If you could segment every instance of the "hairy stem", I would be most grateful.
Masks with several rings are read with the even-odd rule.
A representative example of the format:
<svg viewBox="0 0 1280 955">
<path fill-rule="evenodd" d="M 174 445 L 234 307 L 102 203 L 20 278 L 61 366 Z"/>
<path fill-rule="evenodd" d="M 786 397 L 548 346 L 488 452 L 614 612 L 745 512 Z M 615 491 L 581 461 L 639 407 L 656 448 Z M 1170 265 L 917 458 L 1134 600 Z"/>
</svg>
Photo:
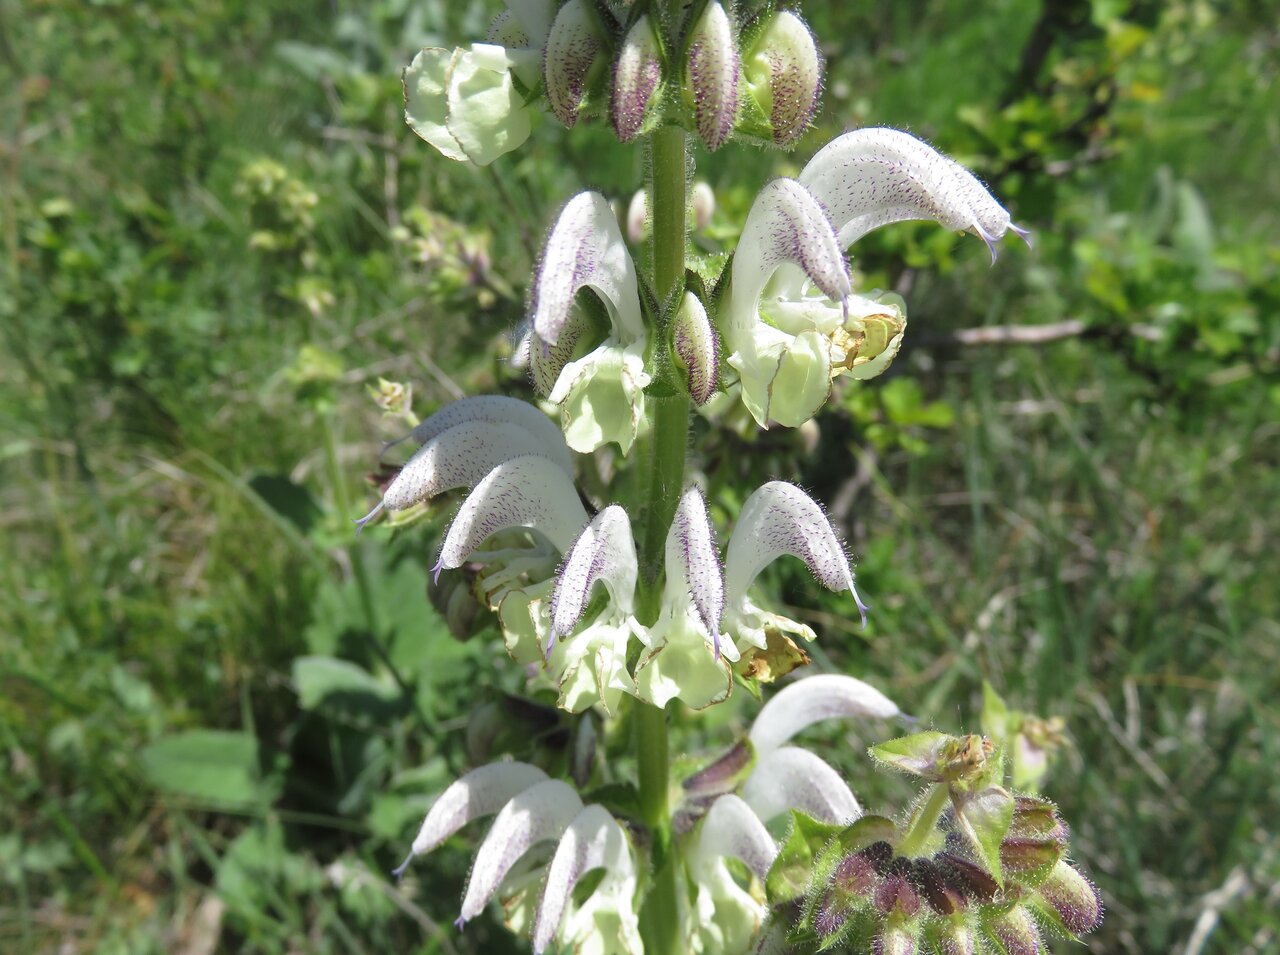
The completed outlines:
<svg viewBox="0 0 1280 955">
<path fill-rule="evenodd" d="M 913 819 L 908 831 L 899 844 L 897 850 L 898 854 L 905 857 L 914 857 L 922 854 L 926 849 L 940 817 L 949 801 L 949 790 L 945 784 L 937 784 L 934 788 Z"/>
<path fill-rule="evenodd" d="M 661 573 L 666 537 L 683 485 L 688 436 L 690 405 L 687 393 L 671 378 L 671 367 L 659 356 L 654 381 L 647 393 L 649 427 L 638 443 L 639 508 L 642 518 L 639 539 L 642 574 L 640 612 L 644 623 L 653 623 L 658 613 L 662 583 Z M 641 911 L 641 930 L 646 952 L 662 955 L 679 952 L 676 865 L 670 851 L 669 759 L 667 713 L 653 705 L 638 703 L 634 718 L 641 812 L 653 838 L 653 879 Z M 652 286 L 661 303 L 669 304 L 682 283 L 685 267 L 687 158 L 685 130 L 672 126 L 657 130 L 650 139 L 650 160 L 653 249 Z M 657 339 L 656 352 L 661 356 L 665 348 L 666 327 L 651 329 Z"/>
</svg>

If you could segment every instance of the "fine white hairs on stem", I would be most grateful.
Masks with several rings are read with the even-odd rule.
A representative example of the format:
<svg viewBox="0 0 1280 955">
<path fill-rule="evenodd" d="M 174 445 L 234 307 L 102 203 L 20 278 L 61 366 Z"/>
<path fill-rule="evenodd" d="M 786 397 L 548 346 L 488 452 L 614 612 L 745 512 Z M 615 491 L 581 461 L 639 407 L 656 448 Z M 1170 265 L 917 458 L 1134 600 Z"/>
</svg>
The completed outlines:
<svg viewBox="0 0 1280 955">
<path fill-rule="evenodd" d="M 402 864 L 393 871 L 398 879 L 414 858 L 431 851 L 472 820 L 494 814 L 517 794 L 548 778 L 544 771 L 530 764 L 519 762 L 501 762 L 483 766 L 469 772 L 449 786 L 434 803 L 425 818 L 409 854 Z"/>
<path fill-rule="evenodd" d="M 1029 232 L 1011 223 L 1009 214 L 972 173 L 926 143 L 902 131 L 881 127 L 856 130 L 834 139 L 811 159 L 798 179 L 825 206 L 839 234 L 842 249 L 882 225 L 905 220 L 934 220 L 948 229 L 973 232 L 987 243 L 994 263 L 997 243 L 1009 230 L 1029 243 Z"/>
<path fill-rule="evenodd" d="M 619 613 L 630 614 L 638 575 L 637 557 L 629 518 L 623 508 L 617 505 L 610 505 L 599 512 L 583 529 L 567 553 L 558 573 L 551 600 L 551 631 L 547 648 L 548 654 L 554 637 L 568 635 L 580 621 L 595 583 L 602 581 Z"/>
<path fill-rule="evenodd" d="M 562 553 L 567 551 L 587 516 L 571 479 L 561 468 L 547 457 L 526 455 L 512 459 L 494 468 L 473 490 L 463 503 L 446 536 L 434 573 L 438 577 L 440 570 L 457 568 L 490 535 L 507 528 L 524 527 L 540 532 Z"/>
<path fill-rule="evenodd" d="M 548 779 L 531 786 L 513 797 L 501 810 L 477 852 L 457 923 L 459 927 L 479 914 L 498 890 L 505 876 L 532 846 L 547 840 L 558 839 L 582 808 L 582 802 L 573 788 L 562 780 Z"/>
<path fill-rule="evenodd" d="M 831 824 L 849 824 L 861 815 L 861 806 L 839 774 L 828 764 L 810 751 L 796 747 L 785 746 L 763 754 L 742 788 L 742 798 L 765 823 L 791 808 L 799 809 L 819 821 Z"/>
<path fill-rule="evenodd" d="M 725 602 L 725 587 L 715 534 L 702 493 L 696 486 L 690 486 L 683 494 L 677 507 L 665 544 L 665 564 L 669 577 L 668 586 L 686 588 L 695 608 L 697 617 L 711 641 L 716 659 L 720 658 L 720 635 Z"/>
<path fill-rule="evenodd" d="M 745 598 L 748 589 L 763 568 L 779 557 L 789 555 L 801 558 L 820 582 L 833 591 L 850 590 L 866 625 L 866 608 L 856 590 L 853 574 L 841 543 L 822 508 L 802 489 L 788 482 L 774 481 L 761 486 L 744 503 L 728 547 L 725 566 L 725 575 L 728 600 L 733 605 Z"/>
<path fill-rule="evenodd" d="M 877 689 L 853 677 L 835 674 L 822 674 L 799 680 L 785 687 L 768 701 L 757 716 L 750 734 L 750 740 L 757 752 L 767 752 L 783 745 L 797 734 L 815 723 L 836 718 L 863 717 L 885 719 L 900 715 L 898 706 Z"/>
<path fill-rule="evenodd" d="M 635 268 L 611 207 L 603 196 L 595 192 L 583 192 L 572 198 L 561 213 L 547 239 L 535 282 L 533 295 L 532 324 L 537 338 L 548 347 L 556 345 L 569 318 L 575 294 L 585 286 L 597 292 L 605 303 L 616 332 L 622 341 L 638 341 L 644 334 Z"/>
</svg>

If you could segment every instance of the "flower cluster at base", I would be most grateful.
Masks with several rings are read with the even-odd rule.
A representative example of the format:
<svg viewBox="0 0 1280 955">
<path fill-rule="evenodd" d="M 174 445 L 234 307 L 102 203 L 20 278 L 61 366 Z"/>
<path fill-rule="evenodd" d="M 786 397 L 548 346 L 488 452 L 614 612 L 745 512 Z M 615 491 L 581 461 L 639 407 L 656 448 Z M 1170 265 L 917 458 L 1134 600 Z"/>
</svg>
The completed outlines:
<svg viewBox="0 0 1280 955">
<path fill-rule="evenodd" d="M 1102 902 L 1095 887 L 1067 861 L 1069 830 L 1052 803 L 1036 796 L 1011 794 L 1003 788 L 1004 760 L 987 739 L 977 736 L 958 738 L 938 733 L 922 733 L 871 748 L 877 761 L 920 777 L 932 785 L 900 824 L 881 816 L 865 816 L 848 826 L 832 829 L 795 827 L 766 881 L 774 920 L 756 950 L 761 953 L 804 952 L 847 946 L 881 955 L 977 955 L 1038 955 L 1047 951 L 1045 935 L 1078 938 L 1093 931 L 1102 920 Z"/>
<path fill-rule="evenodd" d="M 422 442 L 363 523 L 383 509 L 399 512 L 453 488 L 470 490 L 446 535 L 435 572 L 473 566 L 476 592 L 498 615 L 508 652 L 519 663 L 537 666 L 558 691 L 560 706 L 575 713 L 597 704 L 614 712 L 624 692 L 661 707 L 677 698 L 698 709 L 728 697 L 736 668 L 767 682 L 788 669 L 782 660 L 804 658 L 790 638 L 814 639 L 810 627 L 761 608 L 748 592 L 762 569 L 784 554 L 801 558 L 821 583 L 833 591 L 849 591 L 866 619 L 844 548 L 821 507 L 796 485 L 775 481 L 758 488 L 744 504 L 722 560 L 702 493 L 692 486 L 681 497 L 665 546 L 665 588 L 657 621 L 645 626 L 634 615 L 639 566 L 629 517 L 622 507 L 612 504 L 589 517 L 573 484 L 571 454 L 559 430 L 533 406 L 502 396 L 484 396 L 456 401 L 421 423 L 410 437 Z"/>
<path fill-rule="evenodd" d="M 430 852 L 473 820 L 497 814 L 476 854 L 456 925 L 476 917 L 493 898 L 502 898 L 505 920 L 514 930 L 531 934 L 535 954 L 556 942 L 576 952 L 600 955 L 640 955 L 644 951 L 638 928 L 637 874 L 644 869 L 645 842 L 636 823 L 617 818 L 599 803 L 587 803 L 570 785 L 525 762 L 496 762 L 471 771 L 446 789 L 429 810 L 408 857 L 395 874 L 403 874 L 414 858 Z M 748 738 L 710 766 L 686 779 L 676 844 L 686 885 L 677 913 L 690 954 L 735 955 L 748 951 L 767 913 L 762 886 L 780 851 L 765 824 L 791 811 L 832 826 L 847 826 L 862 815 L 858 802 L 836 771 L 810 751 L 786 744 L 798 733 L 821 720 L 855 717 L 890 718 L 899 714 L 896 705 L 870 686 L 850 677 L 827 675 L 800 680 L 778 693 L 759 713 Z M 589 896 L 575 903 L 575 887 L 597 868 L 605 873 Z M 744 884 L 729 867 L 730 858 L 743 863 L 751 875 Z M 556 842 L 549 861 L 535 847 Z"/>
</svg>

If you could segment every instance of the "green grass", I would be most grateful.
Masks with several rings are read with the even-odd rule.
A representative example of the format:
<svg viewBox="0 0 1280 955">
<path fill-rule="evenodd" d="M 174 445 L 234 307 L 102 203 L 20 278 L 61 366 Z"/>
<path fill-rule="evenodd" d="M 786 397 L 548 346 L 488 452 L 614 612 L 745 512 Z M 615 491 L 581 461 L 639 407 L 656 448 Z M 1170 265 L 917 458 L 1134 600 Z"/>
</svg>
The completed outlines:
<svg viewBox="0 0 1280 955">
<path fill-rule="evenodd" d="M 450 167 L 400 127 L 397 71 L 421 42 L 457 42 L 483 28 L 463 5 L 0 3 L 0 54 L 14 78 L 0 93 L 0 951 L 198 951 L 215 926 L 222 951 L 520 951 L 495 919 L 449 929 L 469 858 L 460 840 L 395 889 L 382 876 L 402 853 L 431 797 L 476 753 L 465 727 L 476 706 L 521 686 L 491 634 L 455 643 L 427 602 L 425 569 L 441 522 L 390 538 L 376 529 L 357 543 L 348 520 L 374 498 L 364 476 L 395 427 L 381 421 L 363 390 L 379 376 L 414 382 L 420 412 L 456 393 L 525 387 L 499 360 L 520 310 L 529 267 L 553 211 L 582 183 L 628 199 L 641 166 L 599 129 L 569 138 L 544 120 L 531 145 L 486 174 Z M 1267 952 L 1279 934 L 1273 816 L 1280 802 L 1275 25 L 1250 4 L 1139 6 L 1124 20 L 1149 32 L 1135 52 L 1094 3 L 1047 59 L 1033 96 L 1005 97 L 1040 8 L 1036 3 L 868 5 L 814 12 L 830 65 L 826 113 L 797 159 L 848 123 L 903 124 L 968 157 L 1038 232 L 1034 254 L 1013 247 L 994 270 L 979 244 L 923 227 L 887 230 L 858 247 L 855 263 L 870 283 L 906 289 L 913 328 L 891 379 L 848 395 L 820 422 L 801 477 L 836 512 L 857 559 L 873 625 L 866 635 L 792 567 L 767 580 L 820 634 L 815 663 L 869 678 L 940 730 L 976 729 L 984 678 L 1014 707 L 1065 720 L 1069 738 L 1045 786 L 1076 830 L 1075 858 L 1102 888 L 1110 914 L 1089 950 L 1128 953 L 1180 951 L 1198 919 L 1220 909 L 1204 952 Z M 701 425 L 696 463 L 712 468 L 721 515 L 764 476 L 793 476 L 804 435 L 771 433 L 745 447 L 738 437 Z M 780 157 L 754 150 L 698 153 L 728 234 Z M 962 347 L 946 331 L 983 325 L 1082 318 L 1084 337 L 1043 347 Z M 906 790 L 873 775 L 862 753 L 872 730 L 830 737 L 834 752 L 870 806 L 892 807 Z M 753 710 L 744 703 L 688 721 L 685 749 L 718 749 Z M 402 226 L 418 236 L 446 233 L 488 255 L 477 278 L 450 247 L 430 268 Z M 1111 112 L 1079 128 L 1092 70 L 1114 78 L 1120 93 Z M 154 744 L 177 736 L 201 757 L 182 779 Z M 565 728 L 549 715 L 538 746 L 560 759 Z M 307 657 L 337 656 L 362 672 L 319 673 Z M 285 181 L 261 190 L 250 168 L 269 159 Z M 448 219 L 414 233 L 416 206 Z M 1109 147 L 1076 169 L 1068 165 L 1092 142 Z M 1152 325 L 1162 344 L 1131 336 L 1128 326 Z"/>
</svg>

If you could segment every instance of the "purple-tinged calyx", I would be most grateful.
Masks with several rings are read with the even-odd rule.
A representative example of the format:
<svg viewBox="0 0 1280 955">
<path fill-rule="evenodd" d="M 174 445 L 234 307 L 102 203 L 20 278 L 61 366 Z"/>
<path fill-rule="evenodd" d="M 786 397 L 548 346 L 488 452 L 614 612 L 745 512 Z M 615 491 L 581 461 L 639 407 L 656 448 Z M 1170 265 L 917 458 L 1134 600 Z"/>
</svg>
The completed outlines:
<svg viewBox="0 0 1280 955">
<path fill-rule="evenodd" d="M 701 301 L 691 291 L 686 293 L 672 325 L 672 347 L 687 377 L 689 393 L 696 404 L 703 405 L 715 394 L 718 385 L 720 348 L 718 335 Z"/>
<path fill-rule="evenodd" d="M 655 101 L 662 74 L 661 50 L 649 16 L 641 16 L 627 32 L 615 62 L 611 95 L 610 114 L 615 133 L 621 142 L 629 142 L 639 134 Z"/>
<path fill-rule="evenodd" d="M 710 150 L 716 150 L 728 140 L 737 118 L 741 69 L 735 29 L 728 14 L 719 2 L 710 2 L 689 34 L 685 94 L 687 100 L 691 97 L 697 134 Z"/>
<path fill-rule="evenodd" d="M 744 51 L 743 70 L 747 88 L 762 113 L 769 119 L 774 143 L 785 148 L 794 145 L 808 126 L 816 110 L 822 87 L 823 61 L 811 31 L 801 18 L 793 12 L 785 10 L 773 15 L 755 36 L 750 48 Z"/>
<path fill-rule="evenodd" d="M 544 64 L 544 77 L 547 95 L 553 112 L 563 125 L 570 128 L 575 124 L 585 96 L 590 72 L 601 50 L 601 44 L 596 23 L 589 3 L 584 0 L 569 0 L 559 10 L 552 24 L 545 49 Z"/>
</svg>

